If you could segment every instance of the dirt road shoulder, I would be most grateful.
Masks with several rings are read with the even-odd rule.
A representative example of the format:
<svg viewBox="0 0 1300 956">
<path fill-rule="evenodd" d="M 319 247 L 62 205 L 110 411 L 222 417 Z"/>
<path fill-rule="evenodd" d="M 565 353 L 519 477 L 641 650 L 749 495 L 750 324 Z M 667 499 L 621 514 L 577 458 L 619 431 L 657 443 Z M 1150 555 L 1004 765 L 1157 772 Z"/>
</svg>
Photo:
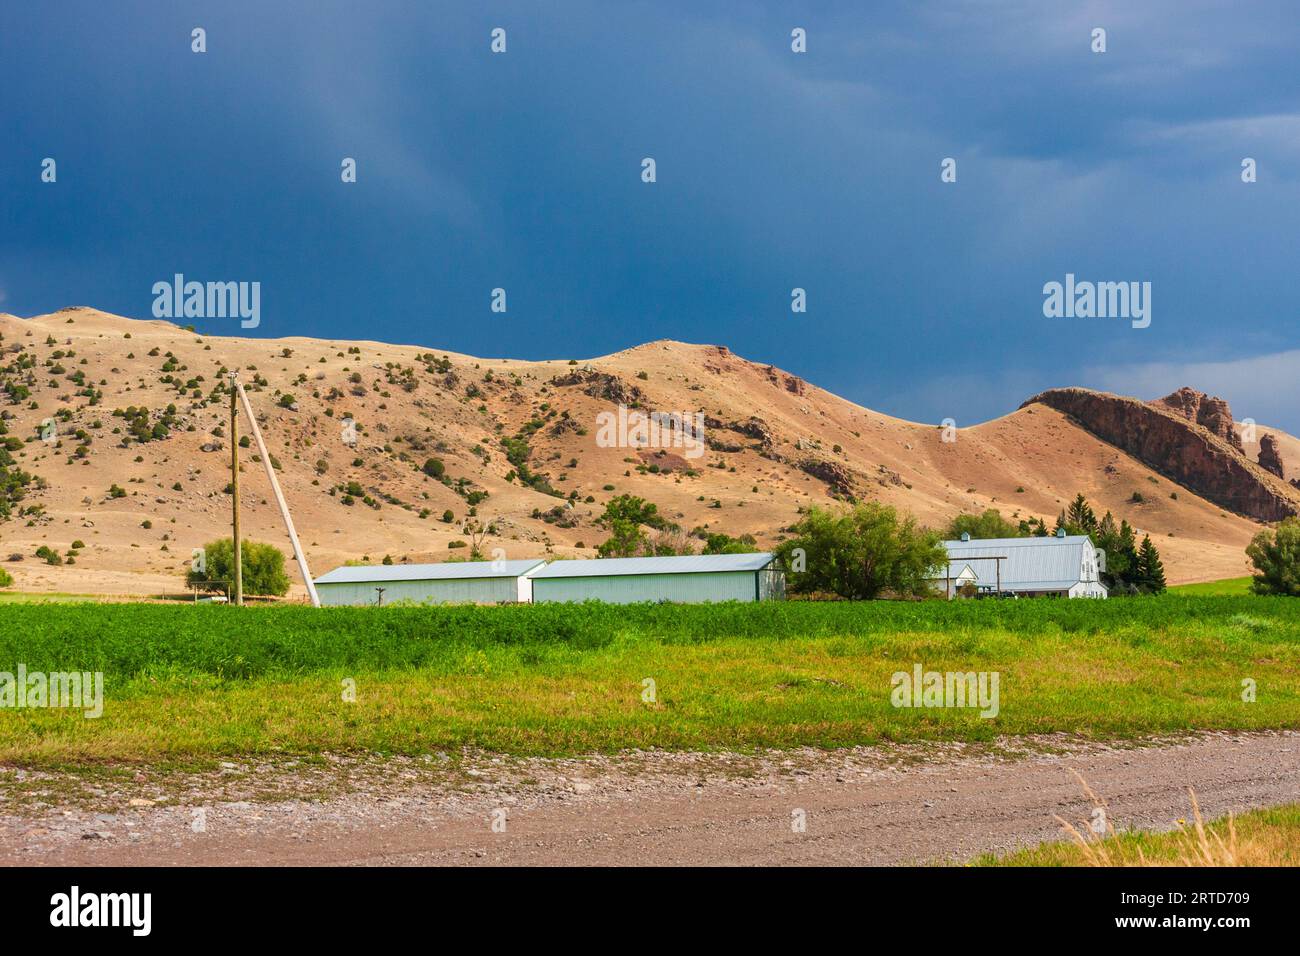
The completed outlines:
<svg viewBox="0 0 1300 956">
<path fill-rule="evenodd" d="M 1137 744 L 1090 744 L 1059 737 L 1008 740 L 993 748 L 959 745 L 781 752 L 758 755 L 637 753 L 568 760 L 520 760 L 488 756 L 393 758 L 330 757 L 318 762 L 228 762 L 211 771 L 163 774 L 123 767 L 82 776 L 0 768 L 0 863 L 7 865 L 284 865 L 644 865 L 779 865 L 919 863 L 952 861 L 1062 838 L 1055 816 L 1084 822 L 1092 809 L 1071 770 L 1079 772 L 1105 801 L 1114 827 L 1166 830 L 1189 812 L 1187 787 L 1193 787 L 1207 817 L 1300 800 L 1300 732 L 1216 733 Z"/>
</svg>

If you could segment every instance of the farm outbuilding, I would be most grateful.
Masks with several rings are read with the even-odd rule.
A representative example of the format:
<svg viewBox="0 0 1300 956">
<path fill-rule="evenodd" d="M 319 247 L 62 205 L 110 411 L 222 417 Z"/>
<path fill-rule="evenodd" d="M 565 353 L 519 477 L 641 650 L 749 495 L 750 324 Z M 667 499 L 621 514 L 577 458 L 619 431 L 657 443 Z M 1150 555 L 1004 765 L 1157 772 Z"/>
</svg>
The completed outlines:
<svg viewBox="0 0 1300 956">
<path fill-rule="evenodd" d="M 596 601 L 611 603 L 661 602 L 692 603 L 735 601 L 749 602 L 784 598 L 784 573 L 772 553 L 678 556 L 667 557 L 555 561 L 531 573 L 534 603 Z"/>
<path fill-rule="evenodd" d="M 960 540 L 942 541 L 948 557 L 946 567 L 937 570 L 932 577 L 937 590 L 949 597 L 955 596 L 961 584 L 973 583 L 981 593 L 1022 597 L 1043 596 L 1107 598 L 1108 590 L 1100 578 L 1102 559 L 1088 535 L 1066 535 L 1062 532 L 1050 537 L 1028 537 L 972 540 L 967 534 Z"/>
<path fill-rule="evenodd" d="M 527 576 L 529 571 L 542 567 L 546 563 L 539 559 L 505 561 L 339 567 L 316 579 L 315 584 L 323 606 L 359 605 L 369 606 L 408 602 L 423 604 L 466 603 L 486 604 L 530 602 L 532 598 L 531 581 Z"/>
</svg>

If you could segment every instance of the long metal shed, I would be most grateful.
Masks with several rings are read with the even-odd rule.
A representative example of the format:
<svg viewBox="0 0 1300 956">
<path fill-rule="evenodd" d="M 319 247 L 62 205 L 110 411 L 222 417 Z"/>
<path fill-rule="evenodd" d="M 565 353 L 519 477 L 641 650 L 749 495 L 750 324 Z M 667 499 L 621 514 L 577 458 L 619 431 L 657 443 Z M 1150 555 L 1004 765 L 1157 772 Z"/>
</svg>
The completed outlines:
<svg viewBox="0 0 1300 956">
<path fill-rule="evenodd" d="M 612 603 L 661 602 L 694 603 L 733 601 L 749 602 L 784 598 L 784 573 L 772 553 L 555 561 L 531 573 L 534 603 L 597 601 Z"/>
<path fill-rule="evenodd" d="M 426 564 L 361 566 L 339 567 L 316 579 L 315 583 L 323 606 L 358 605 L 362 606 L 387 605 L 398 602 L 411 602 L 424 604 L 463 603 L 491 604 L 502 603 L 527 603 L 532 600 L 531 582 L 526 573 L 545 564 L 539 559 L 488 562 L 454 562 Z"/>
</svg>

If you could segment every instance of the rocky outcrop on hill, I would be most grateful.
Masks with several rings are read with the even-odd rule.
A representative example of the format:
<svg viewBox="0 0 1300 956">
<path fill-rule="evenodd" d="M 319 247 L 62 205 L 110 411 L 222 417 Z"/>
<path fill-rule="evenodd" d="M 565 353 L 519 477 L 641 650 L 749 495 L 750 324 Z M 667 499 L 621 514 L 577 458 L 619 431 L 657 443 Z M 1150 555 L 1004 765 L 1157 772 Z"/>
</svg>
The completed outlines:
<svg viewBox="0 0 1300 956">
<path fill-rule="evenodd" d="M 1224 508 L 1258 520 L 1275 521 L 1300 513 L 1300 499 L 1295 490 L 1241 453 L 1236 434 L 1227 404 L 1189 389 L 1181 389 L 1165 399 L 1151 403 L 1081 388 L 1052 389 L 1030 398 L 1020 407 L 1040 403 L 1065 413 L 1085 429 L 1189 489 Z"/>
<path fill-rule="evenodd" d="M 708 448 L 723 453 L 737 453 L 744 450 L 744 446 L 740 443 L 728 441 L 716 437 L 712 434 L 706 434 L 705 443 Z"/>
<path fill-rule="evenodd" d="M 560 436 L 570 432 L 576 433 L 581 431 L 581 427 L 578 420 L 565 411 L 550 429 L 550 433 L 556 436 Z"/>
<path fill-rule="evenodd" d="M 794 395 L 802 396 L 806 393 L 807 383 L 798 377 L 780 370 L 769 364 L 764 370 L 769 380 L 774 386 L 784 389 Z"/>
<path fill-rule="evenodd" d="M 565 375 L 553 377 L 550 383 L 555 386 L 564 386 L 583 385 L 582 391 L 589 396 L 630 407 L 638 407 L 645 399 L 645 395 L 638 386 L 628 384 L 616 375 L 597 371 L 589 367 L 581 370 L 576 370 Z"/>
<path fill-rule="evenodd" d="M 854 481 L 851 473 L 845 466 L 829 460 L 813 458 L 804 458 L 797 463 L 801 470 L 817 479 L 826 483 L 831 493 L 849 499 L 854 499 Z"/>
<path fill-rule="evenodd" d="M 1185 418 L 1200 425 L 1227 442 L 1240 451 L 1242 447 L 1228 403 L 1224 400 L 1185 386 L 1151 404 L 1173 411 Z"/>
<path fill-rule="evenodd" d="M 706 415 L 704 422 L 706 429 L 713 430 L 728 430 L 755 439 L 759 442 L 757 449 L 762 453 L 768 453 L 775 445 L 775 440 L 771 430 L 766 422 L 756 416 L 751 416 L 747 421 L 741 422 L 735 421 L 729 422 Z"/>
<path fill-rule="evenodd" d="M 1258 458 L 1258 465 L 1280 478 L 1284 477 L 1284 466 L 1278 450 L 1278 444 L 1276 438 L 1270 434 L 1264 434 L 1260 439 L 1260 448 Z"/>
</svg>

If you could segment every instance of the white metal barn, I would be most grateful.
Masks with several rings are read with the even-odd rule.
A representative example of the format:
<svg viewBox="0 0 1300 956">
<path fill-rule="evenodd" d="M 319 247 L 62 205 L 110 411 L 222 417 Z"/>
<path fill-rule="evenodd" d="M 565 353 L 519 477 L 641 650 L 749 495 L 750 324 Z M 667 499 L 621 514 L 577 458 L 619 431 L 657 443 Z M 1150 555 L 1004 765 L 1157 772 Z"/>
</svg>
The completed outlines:
<svg viewBox="0 0 1300 956">
<path fill-rule="evenodd" d="M 597 601 L 620 604 L 642 602 L 696 603 L 734 601 L 749 602 L 784 598 L 784 573 L 772 553 L 739 554 L 555 561 L 531 573 L 534 603 Z"/>
<path fill-rule="evenodd" d="M 423 604 L 466 603 L 486 604 L 531 602 L 532 584 L 526 573 L 545 564 L 539 559 L 489 562 L 453 562 L 430 564 L 355 566 L 339 567 L 314 580 L 322 606 L 356 605 L 361 606 L 389 605 L 398 602 L 411 602 Z"/>
<path fill-rule="evenodd" d="M 939 589 L 951 598 L 960 584 L 969 582 L 967 571 L 973 571 L 979 592 L 1023 596 L 1046 596 L 1106 598 L 1109 592 L 1100 579 L 1101 568 L 1096 549 L 1087 535 L 1068 536 L 1060 533 L 1051 537 L 971 539 L 965 534 L 961 540 L 942 541 L 948 555 L 948 564 L 932 577 Z"/>
</svg>

